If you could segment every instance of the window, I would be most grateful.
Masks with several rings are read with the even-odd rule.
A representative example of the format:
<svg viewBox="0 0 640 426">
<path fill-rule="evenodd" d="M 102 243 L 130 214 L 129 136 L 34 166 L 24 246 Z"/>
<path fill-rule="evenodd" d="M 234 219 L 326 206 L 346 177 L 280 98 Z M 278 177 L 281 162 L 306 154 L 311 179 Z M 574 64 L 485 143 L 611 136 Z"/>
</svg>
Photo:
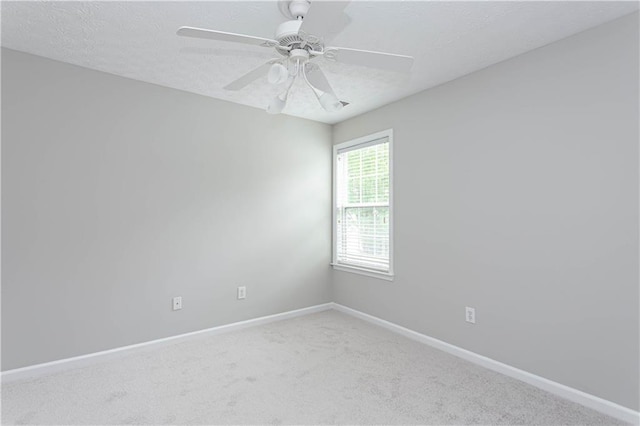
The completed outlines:
<svg viewBox="0 0 640 426">
<path fill-rule="evenodd" d="M 392 144 L 392 129 L 334 146 L 334 235 L 333 266 L 337 269 L 364 274 L 389 280 L 393 278 L 392 259 Z"/>
</svg>

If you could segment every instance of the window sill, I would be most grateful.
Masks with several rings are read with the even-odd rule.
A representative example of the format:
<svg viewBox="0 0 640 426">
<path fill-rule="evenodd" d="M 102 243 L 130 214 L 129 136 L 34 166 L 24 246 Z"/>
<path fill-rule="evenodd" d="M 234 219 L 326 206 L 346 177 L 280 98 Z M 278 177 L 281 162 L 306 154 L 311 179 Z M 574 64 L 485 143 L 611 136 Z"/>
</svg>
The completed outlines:
<svg viewBox="0 0 640 426">
<path fill-rule="evenodd" d="M 390 281 L 394 281 L 394 274 L 385 272 L 371 270 L 348 265 L 332 263 L 331 264 L 334 270 L 337 270 L 366 276 L 383 280 Z"/>
</svg>

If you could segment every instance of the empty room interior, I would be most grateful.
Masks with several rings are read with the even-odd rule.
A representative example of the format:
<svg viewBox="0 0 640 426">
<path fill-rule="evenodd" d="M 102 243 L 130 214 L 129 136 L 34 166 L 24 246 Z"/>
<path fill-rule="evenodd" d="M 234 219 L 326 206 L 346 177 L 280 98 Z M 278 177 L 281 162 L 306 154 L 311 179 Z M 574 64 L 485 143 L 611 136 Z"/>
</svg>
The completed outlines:
<svg viewBox="0 0 640 426">
<path fill-rule="evenodd" d="M 1 424 L 167 424 L 640 425 L 639 208 L 640 72 L 639 2 L 635 1 L 376 1 L 271 0 L 252 1 L 1 1 Z"/>
</svg>

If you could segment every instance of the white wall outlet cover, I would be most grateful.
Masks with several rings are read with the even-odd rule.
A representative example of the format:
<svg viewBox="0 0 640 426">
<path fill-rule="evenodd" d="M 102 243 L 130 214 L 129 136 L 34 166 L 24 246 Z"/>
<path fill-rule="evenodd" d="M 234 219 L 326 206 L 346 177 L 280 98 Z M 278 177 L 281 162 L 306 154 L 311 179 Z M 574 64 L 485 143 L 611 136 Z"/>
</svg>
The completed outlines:
<svg viewBox="0 0 640 426">
<path fill-rule="evenodd" d="M 465 310 L 465 319 L 467 322 L 475 324 L 475 308 L 470 307 L 466 307 Z"/>
<path fill-rule="evenodd" d="M 174 297 L 172 300 L 173 311 L 182 309 L 182 297 Z"/>
<path fill-rule="evenodd" d="M 242 287 L 238 287 L 237 292 L 237 298 L 240 299 L 245 299 L 246 297 L 246 287 L 244 286 L 240 286 Z"/>
</svg>

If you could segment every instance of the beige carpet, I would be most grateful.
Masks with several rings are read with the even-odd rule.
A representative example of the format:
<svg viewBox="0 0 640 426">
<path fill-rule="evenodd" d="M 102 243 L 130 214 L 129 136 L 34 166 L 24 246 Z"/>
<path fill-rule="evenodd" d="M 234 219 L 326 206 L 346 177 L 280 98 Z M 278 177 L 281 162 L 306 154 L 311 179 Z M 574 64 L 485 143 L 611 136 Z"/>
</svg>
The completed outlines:
<svg viewBox="0 0 640 426">
<path fill-rule="evenodd" d="M 204 337 L 45 377 L 2 385 L 2 424 L 374 424 L 581 424 L 622 424 L 613 419 L 515 380 L 483 368 L 336 311 L 320 313 L 214 336 Z"/>
</svg>

